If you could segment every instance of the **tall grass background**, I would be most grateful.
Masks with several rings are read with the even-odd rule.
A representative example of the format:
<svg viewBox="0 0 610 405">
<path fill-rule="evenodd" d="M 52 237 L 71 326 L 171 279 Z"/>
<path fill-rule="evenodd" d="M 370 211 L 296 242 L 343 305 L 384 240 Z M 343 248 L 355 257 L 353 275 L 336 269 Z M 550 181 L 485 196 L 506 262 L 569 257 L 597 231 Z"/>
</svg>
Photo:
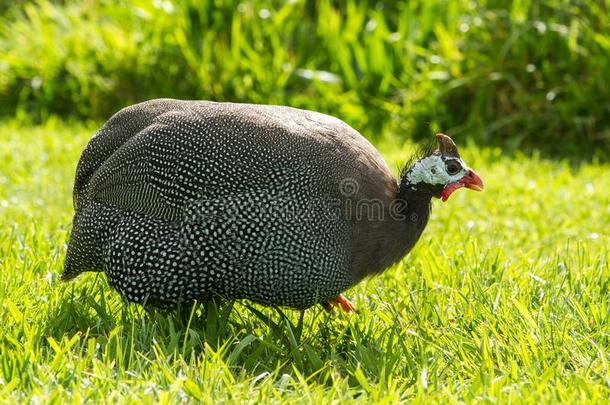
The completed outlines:
<svg viewBox="0 0 610 405">
<path fill-rule="evenodd" d="M 610 150 L 610 4 L 607 0 L 495 1 L 340 1 L 120 0 L 56 1 L 41 0 L 6 3 L 0 9 L 0 115 L 17 116 L 26 121 L 43 122 L 53 115 L 102 121 L 122 107 L 148 98 L 167 97 L 281 104 L 321 111 L 340 117 L 373 140 L 385 134 L 418 140 L 438 130 L 484 145 L 500 145 L 507 151 L 540 149 L 546 156 L 576 157 L 605 156 Z"/>
</svg>

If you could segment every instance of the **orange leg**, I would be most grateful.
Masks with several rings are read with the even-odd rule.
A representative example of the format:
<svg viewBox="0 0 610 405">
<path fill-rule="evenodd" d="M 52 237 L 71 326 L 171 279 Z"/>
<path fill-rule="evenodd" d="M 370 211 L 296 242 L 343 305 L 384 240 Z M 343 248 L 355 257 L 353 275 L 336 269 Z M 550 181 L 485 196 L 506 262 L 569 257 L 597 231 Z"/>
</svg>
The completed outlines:
<svg viewBox="0 0 610 405">
<path fill-rule="evenodd" d="M 340 294 L 337 298 L 320 303 L 324 308 L 328 312 L 332 311 L 333 307 L 340 307 L 344 312 L 349 313 L 355 312 L 355 308 L 354 304 L 349 301 L 346 297 Z"/>
</svg>

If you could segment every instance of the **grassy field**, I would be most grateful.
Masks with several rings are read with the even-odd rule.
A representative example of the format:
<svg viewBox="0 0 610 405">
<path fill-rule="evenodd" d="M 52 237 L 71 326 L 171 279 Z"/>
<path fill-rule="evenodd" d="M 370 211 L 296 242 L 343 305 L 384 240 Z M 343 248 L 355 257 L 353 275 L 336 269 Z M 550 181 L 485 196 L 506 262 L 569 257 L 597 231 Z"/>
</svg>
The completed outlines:
<svg viewBox="0 0 610 405">
<path fill-rule="evenodd" d="M 28 402 L 204 402 L 398 402 L 556 402 L 605 403 L 610 395 L 610 186 L 610 121 L 606 118 L 610 109 L 610 3 L 606 0 L 490 1 L 276 0 L 119 0 L 115 1 L 23 0 L 0 3 L 0 403 Z M 360 310 L 356 315 L 328 314 L 319 307 L 300 312 L 254 306 L 248 302 L 222 303 L 175 312 L 160 312 L 124 304 L 101 275 L 88 274 L 67 285 L 59 281 L 72 214 L 71 188 L 78 155 L 98 124 L 123 105 L 158 97 L 169 97 L 283 104 L 326 112 L 346 120 L 376 144 L 397 173 L 414 149 L 413 143 L 440 129 L 456 137 L 466 161 L 485 179 L 485 193 L 459 191 L 446 203 L 434 202 L 433 217 L 419 244 L 406 259 L 379 277 L 367 280 L 347 293 Z"/>
<path fill-rule="evenodd" d="M 73 172 L 79 153 L 94 129 L 79 124 L 65 125 L 52 120 L 42 127 L 23 127 L 10 120 L 0 125 L 0 402 L 12 403 L 16 400 L 36 402 L 128 401 L 250 403 L 296 401 L 348 403 L 353 401 L 390 403 L 402 400 L 450 402 L 542 402 L 566 401 L 603 403 L 610 395 L 610 270 L 609 266 L 610 190 L 607 185 L 610 165 L 587 162 L 575 167 L 567 163 L 522 156 L 504 157 L 499 149 L 462 148 L 464 157 L 486 181 L 485 193 L 458 192 L 446 203 L 435 202 L 431 222 L 418 245 L 405 260 L 379 277 L 364 282 L 347 293 L 360 309 L 356 315 L 328 314 L 316 307 L 303 313 L 253 306 L 246 302 L 224 303 L 184 313 L 145 311 L 141 307 L 123 304 L 101 276 L 89 274 L 68 285 L 59 280 L 72 211 L 71 192 Z M 392 167 L 399 168 L 413 148 L 390 136 L 381 137 L 377 144 Z"/>
</svg>

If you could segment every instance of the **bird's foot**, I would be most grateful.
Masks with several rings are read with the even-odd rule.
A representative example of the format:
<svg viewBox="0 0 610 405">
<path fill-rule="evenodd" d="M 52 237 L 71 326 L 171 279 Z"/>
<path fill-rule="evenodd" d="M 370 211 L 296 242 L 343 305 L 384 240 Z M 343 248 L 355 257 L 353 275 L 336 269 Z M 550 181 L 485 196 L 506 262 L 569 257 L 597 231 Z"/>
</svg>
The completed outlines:
<svg viewBox="0 0 610 405">
<path fill-rule="evenodd" d="M 346 297 L 340 294 L 336 299 L 330 300 L 322 302 L 321 304 L 327 312 L 331 312 L 334 307 L 340 307 L 344 312 L 349 313 L 355 312 L 356 309 L 353 303 L 349 301 Z"/>
</svg>

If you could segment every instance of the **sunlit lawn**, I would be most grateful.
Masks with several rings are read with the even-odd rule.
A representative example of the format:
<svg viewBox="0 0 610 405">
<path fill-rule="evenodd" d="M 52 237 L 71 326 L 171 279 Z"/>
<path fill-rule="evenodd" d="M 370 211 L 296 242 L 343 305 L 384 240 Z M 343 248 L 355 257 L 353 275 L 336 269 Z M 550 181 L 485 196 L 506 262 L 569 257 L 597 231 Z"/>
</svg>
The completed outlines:
<svg viewBox="0 0 610 405">
<path fill-rule="evenodd" d="M 334 401 L 406 400 L 469 401 L 526 400 L 530 402 L 568 400 L 604 402 L 610 395 L 610 302 L 610 272 L 608 257 L 610 234 L 610 166 L 588 163 L 570 167 L 566 162 L 504 155 L 498 150 L 462 147 L 465 160 L 486 180 L 485 193 L 459 191 L 446 203 L 434 202 L 433 217 L 415 250 L 395 268 L 348 291 L 360 311 L 355 315 L 327 314 L 319 307 L 307 310 L 299 324 L 300 312 L 251 306 L 248 302 L 226 303 L 181 313 L 145 311 L 139 306 L 125 305 L 107 285 L 103 276 L 89 274 L 65 285 L 59 279 L 72 212 L 71 188 L 77 157 L 94 129 L 50 123 L 45 127 L 23 128 L 11 121 L 0 126 L 0 401 L 33 400 L 85 401 L 154 400 L 165 404 L 180 401 L 258 402 L 291 400 Z M 378 145 L 393 169 L 409 158 L 413 146 L 390 134 Z"/>
</svg>

